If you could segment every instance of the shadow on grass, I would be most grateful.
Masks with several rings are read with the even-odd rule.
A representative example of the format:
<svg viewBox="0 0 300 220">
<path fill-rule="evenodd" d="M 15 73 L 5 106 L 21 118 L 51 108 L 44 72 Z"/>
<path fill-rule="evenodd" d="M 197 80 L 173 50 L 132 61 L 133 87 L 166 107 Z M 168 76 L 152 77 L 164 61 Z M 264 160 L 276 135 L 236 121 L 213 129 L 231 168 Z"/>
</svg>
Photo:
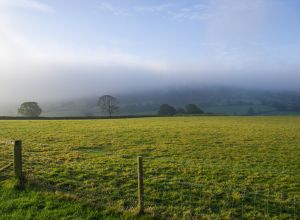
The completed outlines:
<svg viewBox="0 0 300 220">
<path fill-rule="evenodd" d="M 108 201 L 106 201 L 101 198 L 101 194 L 97 197 L 101 199 L 95 199 L 95 194 L 89 197 L 88 193 L 83 192 L 79 194 L 74 192 L 68 185 L 67 183 L 63 185 L 57 185 L 53 182 L 41 177 L 36 176 L 32 174 L 26 174 L 26 184 L 24 188 L 23 188 L 25 192 L 34 192 L 41 193 L 44 195 L 51 195 L 57 198 L 67 202 L 74 202 L 81 205 L 80 206 L 88 208 L 99 211 L 100 215 L 103 216 L 99 219 L 133 219 L 131 220 L 140 219 L 160 219 L 159 217 L 151 215 L 148 213 L 142 214 L 144 215 L 139 215 L 136 207 L 126 208 L 126 203 L 121 203 L 117 201 L 114 205 L 108 205 Z"/>
</svg>

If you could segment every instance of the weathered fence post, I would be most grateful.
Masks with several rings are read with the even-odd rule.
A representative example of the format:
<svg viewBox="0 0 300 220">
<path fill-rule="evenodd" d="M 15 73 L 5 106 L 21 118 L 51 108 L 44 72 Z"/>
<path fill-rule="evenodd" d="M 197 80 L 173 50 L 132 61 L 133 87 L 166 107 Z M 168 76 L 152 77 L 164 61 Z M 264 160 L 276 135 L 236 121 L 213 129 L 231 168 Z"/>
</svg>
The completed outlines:
<svg viewBox="0 0 300 220">
<path fill-rule="evenodd" d="M 137 159 L 138 163 L 138 210 L 139 214 L 143 214 L 144 212 L 144 193 L 143 176 L 143 166 L 142 157 L 140 156 L 139 155 Z"/>
<path fill-rule="evenodd" d="M 22 166 L 22 141 L 20 140 L 16 140 L 14 143 L 14 169 L 16 177 L 21 183 L 23 179 Z"/>
</svg>

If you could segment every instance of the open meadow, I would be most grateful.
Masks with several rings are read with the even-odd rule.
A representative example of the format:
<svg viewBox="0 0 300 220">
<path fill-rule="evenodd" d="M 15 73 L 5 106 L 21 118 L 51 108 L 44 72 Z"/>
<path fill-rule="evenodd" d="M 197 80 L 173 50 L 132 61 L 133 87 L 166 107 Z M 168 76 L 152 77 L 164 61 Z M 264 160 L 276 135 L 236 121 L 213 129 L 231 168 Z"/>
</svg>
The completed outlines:
<svg viewBox="0 0 300 220">
<path fill-rule="evenodd" d="M 16 189 L 12 166 L 0 172 L 0 219 L 117 219 L 121 218 L 128 219 L 289 219 L 300 219 L 300 117 L 295 116 L 245 117 L 206 117 L 165 117 L 151 118 L 87 120 L 0 120 L 0 140 L 19 139 L 23 141 L 23 168 L 26 178 L 25 189 Z M 136 214 L 137 198 L 137 159 L 139 155 L 144 159 L 145 214 L 140 216 Z M 0 168 L 13 161 L 12 146 L 2 143 L 0 147 Z"/>
</svg>

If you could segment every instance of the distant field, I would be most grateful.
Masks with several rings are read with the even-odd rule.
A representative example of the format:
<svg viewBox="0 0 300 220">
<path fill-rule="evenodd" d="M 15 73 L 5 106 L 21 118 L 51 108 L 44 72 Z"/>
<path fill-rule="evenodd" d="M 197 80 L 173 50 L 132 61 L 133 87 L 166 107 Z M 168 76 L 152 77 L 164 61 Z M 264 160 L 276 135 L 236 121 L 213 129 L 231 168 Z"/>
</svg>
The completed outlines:
<svg viewBox="0 0 300 220">
<path fill-rule="evenodd" d="M 286 111 L 279 111 L 275 108 L 270 106 L 262 105 L 217 105 L 213 106 L 201 107 L 206 113 L 212 113 L 230 115 L 247 115 L 248 113 L 249 108 L 253 108 L 255 112 L 254 114 L 257 115 L 275 115 L 273 116 L 282 115 L 293 115 L 297 116 L 300 115 L 300 112 Z M 45 117 L 66 117 L 83 116 L 87 116 L 83 113 L 84 111 L 77 110 L 71 111 L 70 111 L 64 110 L 66 111 L 57 111 L 43 112 L 42 116 Z M 149 110 L 134 111 L 132 112 L 121 109 L 121 111 L 116 115 L 155 115 L 157 114 L 157 110 Z M 94 110 L 90 112 L 92 112 L 94 116 L 101 116 L 101 113 L 96 111 L 97 110 Z M 159 108 L 158 106 L 157 109 Z"/>
<path fill-rule="evenodd" d="M 254 108 L 255 113 L 263 112 L 261 113 L 266 114 L 266 112 L 271 115 L 283 114 L 284 115 L 288 113 L 284 112 L 280 112 L 282 113 L 277 112 L 275 108 L 269 106 L 259 105 L 223 105 L 219 106 L 215 106 L 203 108 L 206 112 L 222 113 L 230 115 L 245 115 L 248 113 L 248 109 L 250 108 Z M 291 113 L 294 114 L 295 114 L 295 112 Z"/>
<path fill-rule="evenodd" d="M 24 168 L 28 181 L 26 189 L 22 191 L 14 189 L 13 171 L 9 168 L 0 174 L 0 219 L 56 219 L 60 218 L 73 219 L 117 219 L 121 217 L 129 219 L 151 218 L 164 219 L 263 219 L 267 218 L 280 219 L 300 219 L 300 116 L 267 116 L 265 117 L 184 117 L 127 119 L 68 121 L 0 121 L 0 140 L 6 138 L 23 140 Z M 141 217 L 134 215 L 137 200 L 136 159 L 138 155 L 144 156 L 145 188 L 145 198 L 146 214 Z M 11 147 L 4 144 L 0 146 L 0 168 L 12 160 Z"/>
</svg>

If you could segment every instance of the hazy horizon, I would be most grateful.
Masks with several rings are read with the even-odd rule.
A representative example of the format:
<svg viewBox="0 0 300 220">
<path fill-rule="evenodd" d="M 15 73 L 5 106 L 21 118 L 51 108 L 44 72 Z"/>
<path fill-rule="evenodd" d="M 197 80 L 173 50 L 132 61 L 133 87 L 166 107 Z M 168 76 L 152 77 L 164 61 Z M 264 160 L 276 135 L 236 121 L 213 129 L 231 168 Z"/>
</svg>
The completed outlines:
<svg viewBox="0 0 300 220">
<path fill-rule="evenodd" d="M 300 74 L 300 28 L 300 2 L 291 0 L 282 1 L 278 0 L 230 0 L 144 1 L 114 0 L 109 1 L 95 0 L 91 1 L 29 0 L 0 0 L 0 57 L 1 95 L 0 106 L 6 103 L 15 103 L 28 100 L 41 101 L 58 101 L 105 94 L 117 94 L 168 89 L 195 88 L 203 86 L 228 86 L 251 89 L 266 90 L 299 90 Z"/>
</svg>

